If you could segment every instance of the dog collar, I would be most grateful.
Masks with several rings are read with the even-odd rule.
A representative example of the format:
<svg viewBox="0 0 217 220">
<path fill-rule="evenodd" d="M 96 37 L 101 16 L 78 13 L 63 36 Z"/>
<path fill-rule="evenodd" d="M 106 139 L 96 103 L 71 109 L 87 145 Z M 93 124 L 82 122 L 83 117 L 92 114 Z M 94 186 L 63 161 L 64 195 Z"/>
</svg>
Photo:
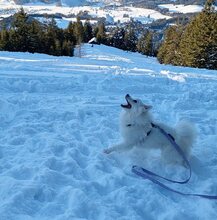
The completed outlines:
<svg viewBox="0 0 217 220">
<path fill-rule="evenodd" d="M 145 134 L 148 136 L 149 136 L 152 130 L 152 128 L 154 128 L 158 128 L 159 126 L 151 122 L 151 126 L 153 127 Z M 175 141 L 175 139 L 172 135 L 168 133 L 167 135 L 171 137 L 170 138 L 174 141 Z M 129 127 L 133 126 L 133 124 L 128 124 L 125 126 Z"/>
</svg>

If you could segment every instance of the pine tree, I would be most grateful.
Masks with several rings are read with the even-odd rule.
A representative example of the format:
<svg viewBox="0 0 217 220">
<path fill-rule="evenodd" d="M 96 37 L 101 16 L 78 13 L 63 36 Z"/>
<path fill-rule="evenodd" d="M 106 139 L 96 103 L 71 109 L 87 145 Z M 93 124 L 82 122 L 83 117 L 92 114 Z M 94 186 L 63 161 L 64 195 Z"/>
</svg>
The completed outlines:
<svg viewBox="0 0 217 220">
<path fill-rule="evenodd" d="M 157 57 L 160 63 L 171 64 L 178 65 L 180 62 L 180 57 L 179 46 L 181 39 L 184 27 L 181 25 L 175 25 L 170 27 L 166 30 L 165 35 L 164 41 L 158 51 Z"/>
<path fill-rule="evenodd" d="M 207 0 L 205 3 L 205 5 L 203 11 L 204 12 L 211 13 L 209 12 L 214 12 L 215 8 L 214 9 L 215 0 Z"/>
<path fill-rule="evenodd" d="M 125 32 L 124 39 L 124 43 L 125 47 L 124 49 L 128 51 L 132 51 L 135 52 L 136 50 L 137 40 L 138 40 L 133 29 L 131 28 L 130 28 Z"/>
<path fill-rule="evenodd" d="M 53 17 L 50 22 L 49 22 L 45 32 L 45 45 L 44 49 L 45 53 L 52 55 L 53 55 L 57 54 L 55 53 L 56 43 L 57 45 L 56 40 L 58 40 L 57 37 L 58 27 L 55 20 L 54 19 Z"/>
<path fill-rule="evenodd" d="M 74 24 L 74 28 L 73 26 L 74 32 L 74 36 L 75 34 L 77 44 L 80 44 L 84 42 L 84 28 L 82 23 L 79 17 L 77 17 L 77 20 Z"/>
<path fill-rule="evenodd" d="M 26 14 L 23 8 L 21 8 L 19 12 L 18 12 L 14 15 L 14 19 L 12 25 L 12 27 L 16 28 L 20 28 L 26 25 L 27 23 L 28 17 L 27 12 Z"/>
<path fill-rule="evenodd" d="M 66 40 L 63 42 L 62 51 L 62 55 L 67 56 L 73 56 L 73 46 L 71 42 Z"/>
<path fill-rule="evenodd" d="M 28 51 L 29 43 L 29 37 L 28 39 L 29 33 L 29 29 L 30 27 L 27 21 L 28 21 L 28 16 L 25 12 L 23 8 L 21 8 L 19 12 L 14 15 L 14 20 L 12 24 L 12 28 L 14 29 L 13 35 L 14 41 L 13 46 L 15 51 L 19 51 L 24 52 Z"/>
<path fill-rule="evenodd" d="M 146 38 L 144 34 L 143 36 L 142 36 L 138 39 L 137 46 L 137 50 L 140 54 L 141 53 L 145 55 L 144 49 L 145 41 Z"/>
<path fill-rule="evenodd" d="M 138 41 L 137 46 L 137 51 L 143 54 L 148 56 L 152 56 L 154 55 L 153 53 L 154 49 L 153 48 L 153 33 L 151 31 L 147 31 L 147 33 L 141 37 L 140 38 Z"/>
<path fill-rule="evenodd" d="M 35 20 L 31 22 L 29 32 L 29 37 L 28 35 L 29 41 L 28 52 L 33 52 L 31 53 L 37 52 L 41 52 L 41 51 L 43 47 L 43 39 L 41 39 L 42 34 L 43 35 L 41 26 L 40 25 L 37 21 L 35 21 Z"/>
<path fill-rule="evenodd" d="M 66 40 L 72 42 L 73 45 L 77 45 L 76 44 L 75 29 L 74 31 L 75 27 L 75 25 L 71 22 L 69 22 L 69 24 L 65 31 L 64 32 Z"/>
<path fill-rule="evenodd" d="M 205 68 L 216 69 L 217 63 L 217 13 L 214 9 L 213 5 L 214 1 L 212 0 L 208 0 L 205 5 L 204 10 L 195 17 L 187 27 L 185 33 L 184 31 L 183 37 L 180 43 L 181 65 L 194 67 Z"/>
<path fill-rule="evenodd" d="M 62 54 L 62 49 L 61 42 L 57 39 L 55 39 L 54 50 L 53 55 L 57 56 L 61 56 Z"/>
<path fill-rule="evenodd" d="M 153 50 L 154 52 L 153 45 L 153 33 L 150 31 L 149 30 L 146 36 L 144 51 L 147 56 L 153 56 Z"/>
<path fill-rule="evenodd" d="M 95 27 L 94 25 L 93 32 L 93 36 L 95 36 L 95 38 L 99 30 L 99 28 L 97 24 Z"/>
<path fill-rule="evenodd" d="M 124 50 L 125 48 L 124 40 L 125 34 L 125 30 L 122 28 L 118 28 L 116 29 L 115 29 L 109 41 L 110 41 L 110 45 L 117 48 L 122 49 Z"/>
<path fill-rule="evenodd" d="M 101 21 L 98 25 L 98 30 L 97 28 L 98 32 L 97 31 L 96 36 L 97 42 L 101 44 L 101 43 L 104 44 L 106 43 L 106 33 L 105 24 L 102 22 Z"/>
<path fill-rule="evenodd" d="M 87 42 L 93 38 L 93 32 L 92 27 L 89 21 L 85 21 L 84 26 L 84 42 Z"/>
<path fill-rule="evenodd" d="M 3 29 L 0 34 L 0 50 L 10 50 L 10 40 L 9 42 L 10 38 L 9 33 L 6 29 Z"/>
<path fill-rule="evenodd" d="M 170 27 L 166 32 L 164 41 L 161 46 L 159 50 L 157 55 L 159 62 L 164 63 L 170 63 L 175 65 L 179 65 L 195 67 L 213 69 L 217 69 L 217 13 L 213 5 L 215 0 L 207 0 L 204 8 L 202 12 L 195 16 L 191 22 L 184 28 L 183 26 L 179 25 L 175 27 Z"/>
<path fill-rule="evenodd" d="M 27 15 L 22 8 L 18 13 L 15 14 L 12 26 L 9 30 L 3 28 L 0 32 L 0 50 L 17 51 L 26 52 L 30 52 L 35 53 L 33 52 L 45 53 L 58 56 L 62 55 L 73 56 L 74 42 L 70 41 L 75 39 L 66 31 L 64 31 L 58 27 L 54 19 L 53 19 L 47 24 L 41 25 L 38 21 L 29 19 Z"/>
</svg>

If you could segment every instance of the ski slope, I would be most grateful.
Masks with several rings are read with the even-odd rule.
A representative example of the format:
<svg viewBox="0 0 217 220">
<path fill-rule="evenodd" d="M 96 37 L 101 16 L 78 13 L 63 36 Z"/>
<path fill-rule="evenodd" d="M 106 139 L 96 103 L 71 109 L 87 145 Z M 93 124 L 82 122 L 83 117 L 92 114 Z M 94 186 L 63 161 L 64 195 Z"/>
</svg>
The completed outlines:
<svg viewBox="0 0 217 220">
<path fill-rule="evenodd" d="M 160 65 L 155 58 L 146 57 L 136 53 L 128 53 L 111 47 L 85 45 L 81 51 L 81 57 L 56 57 L 39 54 L 0 52 L 0 220 L 107 220 L 175 220 L 204 220 L 217 219 L 217 202 L 199 198 L 184 197 L 162 189 L 147 180 L 143 180 L 131 172 L 131 165 L 138 164 L 173 179 L 184 178 L 187 172 L 183 166 L 162 164 L 158 152 L 151 152 L 141 153 L 141 149 L 134 149 L 130 152 L 107 155 L 102 153 L 103 149 L 119 141 L 118 122 L 120 110 L 120 104 L 125 102 L 124 97 L 127 92 L 135 97 L 139 97 L 147 103 L 153 105 L 153 114 L 156 120 L 173 125 L 181 118 L 187 118 L 197 125 L 198 137 L 193 149 L 193 155 L 190 161 L 193 168 L 192 180 L 186 185 L 171 185 L 176 189 L 186 192 L 196 193 L 217 194 L 217 117 L 217 71 Z"/>
</svg>

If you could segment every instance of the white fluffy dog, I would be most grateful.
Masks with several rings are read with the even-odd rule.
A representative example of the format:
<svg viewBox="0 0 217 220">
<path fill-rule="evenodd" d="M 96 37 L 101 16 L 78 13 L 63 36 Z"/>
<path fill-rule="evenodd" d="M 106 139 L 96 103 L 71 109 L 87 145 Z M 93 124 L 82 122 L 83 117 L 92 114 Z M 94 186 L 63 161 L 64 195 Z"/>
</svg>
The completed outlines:
<svg viewBox="0 0 217 220">
<path fill-rule="evenodd" d="M 155 123 L 150 112 L 151 106 L 143 104 L 140 99 L 133 99 L 128 93 L 125 98 L 128 104 L 123 104 L 121 105 L 123 109 L 120 119 L 120 130 L 123 138 L 123 142 L 108 148 L 104 150 L 104 153 L 108 154 L 114 151 L 121 151 L 133 148 L 135 146 L 140 146 L 145 148 L 156 149 L 161 149 L 161 154 L 162 158 L 168 162 L 177 163 L 183 162 L 182 158 L 176 151 L 167 138 L 161 133 L 159 129 L 152 125 L 156 124 L 166 131 L 175 141 L 182 149 L 188 159 L 191 152 L 191 148 L 193 143 L 195 139 L 195 129 L 193 125 L 187 122 L 181 121 L 173 128 L 161 123 Z"/>
</svg>

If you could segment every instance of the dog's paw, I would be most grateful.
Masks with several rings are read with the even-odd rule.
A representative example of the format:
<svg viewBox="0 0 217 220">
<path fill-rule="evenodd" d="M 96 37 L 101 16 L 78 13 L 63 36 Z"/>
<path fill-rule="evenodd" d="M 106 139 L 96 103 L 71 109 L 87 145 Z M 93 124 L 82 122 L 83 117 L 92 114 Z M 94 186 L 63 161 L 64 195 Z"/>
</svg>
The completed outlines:
<svg viewBox="0 0 217 220">
<path fill-rule="evenodd" d="M 108 154 L 109 154 L 113 151 L 109 148 L 107 148 L 103 150 L 103 153 Z"/>
</svg>

